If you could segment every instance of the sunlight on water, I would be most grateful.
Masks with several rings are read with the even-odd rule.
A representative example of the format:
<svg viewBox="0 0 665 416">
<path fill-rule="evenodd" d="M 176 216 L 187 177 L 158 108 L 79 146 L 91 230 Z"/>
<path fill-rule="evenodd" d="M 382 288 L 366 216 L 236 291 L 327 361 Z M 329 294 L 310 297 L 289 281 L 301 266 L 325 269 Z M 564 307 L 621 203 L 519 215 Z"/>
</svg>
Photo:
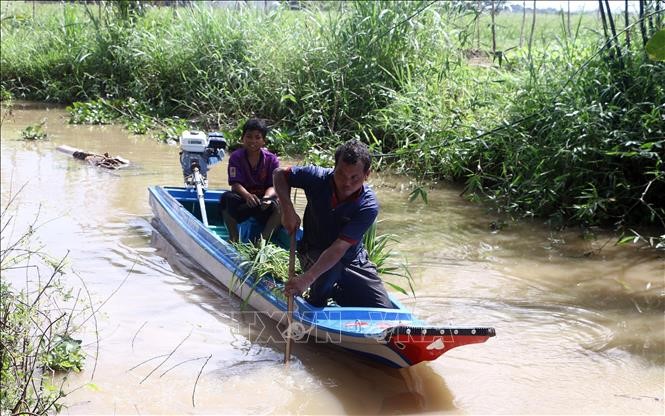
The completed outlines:
<svg viewBox="0 0 665 416">
<path fill-rule="evenodd" d="M 241 303 L 153 230 L 146 187 L 157 184 L 179 185 L 182 181 L 177 147 L 157 143 L 147 137 L 129 136 L 120 126 L 70 126 L 62 109 L 19 105 L 2 127 L 1 178 L 3 207 L 12 194 L 18 199 L 15 228 L 3 231 L 3 238 L 18 233 L 38 218 L 38 242 L 56 259 L 66 255 L 72 270 L 67 281 L 75 287 L 86 286 L 99 310 L 81 335 L 88 356 L 85 371 L 67 378 L 72 391 L 65 414 L 378 414 L 411 413 L 463 414 L 565 413 L 662 414 L 665 361 L 665 256 L 614 244 L 609 234 L 585 240 L 576 229 L 553 233 L 536 222 L 504 223 L 500 217 L 460 198 L 461 189 L 450 187 L 429 190 L 429 204 L 407 202 L 410 188 L 403 178 L 373 173 L 370 179 L 382 203 L 379 232 L 396 234 L 395 254 L 408 258 L 415 280 L 416 300 L 398 295 L 418 315 L 432 324 L 495 327 L 498 335 L 486 342 L 453 350 L 434 362 L 402 370 L 391 370 L 314 343 L 294 345 L 294 356 L 288 369 L 282 364 L 284 349 L 274 326 L 255 332 L 256 316 L 241 312 Z M 113 172 L 102 171 L 54 150 L 62 143 L 92 152 L 123 156 L 132 162 L 129 168 Z M 29 143 L 16 140 L 22 128 L 45 118 L 49 142 Z M 210 171 L 211 187 L 226 186 L 225 163 Z"/>
</svg>

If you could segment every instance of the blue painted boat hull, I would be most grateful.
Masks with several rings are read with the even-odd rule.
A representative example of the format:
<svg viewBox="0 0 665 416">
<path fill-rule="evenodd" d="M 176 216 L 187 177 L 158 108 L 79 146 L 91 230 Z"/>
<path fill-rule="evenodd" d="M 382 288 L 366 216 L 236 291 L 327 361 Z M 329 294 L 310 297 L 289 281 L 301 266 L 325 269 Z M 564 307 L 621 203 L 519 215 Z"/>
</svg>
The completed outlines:
<svg viewBox="0 0 665 416">
<path fill-rule="evenodd" d="M 353 307 L 314 307 L 301 297 L 295 297 L 293 323 L 290 328 L 286 327 L 287 302 L 281 291 L 281 283 L 270 278 L 256 279 L 247 275 L 239 265 L 243 260 L 233 246 L 226 241 L 228 235 L 218 214 L 220 197 L 224 190 L 208 190 L 204 196 L 209 226 L 205 226 L 200 218 L 196 190 L 177 187 L 154 186 L 149 188 L 149 200 L 158 231 L 181 252 L 187 255 L 216 280 L 281 328 L 286 328 L 282 333 L 298 340 L 315 338 L 319 342 L 330 343 L 393 367 L 407 367 L 421 362 L 434 360 L 450 349 L 463 345 L 484 342 L 495 334 L 494 328 L 457 328 L 432 326 L 417 318 L 392 296 L 393 309 Z M 257 231 L 251 221 L 241 224 L 240 235 L 247 237 Z M 282 228 L 275 240 L 288 248 L 288 236 Z"/>
</svg>

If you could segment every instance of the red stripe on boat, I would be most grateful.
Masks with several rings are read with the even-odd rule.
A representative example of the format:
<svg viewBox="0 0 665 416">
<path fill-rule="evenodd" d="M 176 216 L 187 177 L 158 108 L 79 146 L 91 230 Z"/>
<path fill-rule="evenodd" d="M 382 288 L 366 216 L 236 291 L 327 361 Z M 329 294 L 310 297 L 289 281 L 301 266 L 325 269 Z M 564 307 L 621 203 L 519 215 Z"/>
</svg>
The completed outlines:
<svg viewBox="0 0 665 416">
<path fill-rule="evenodd" d="M 425 361 L 435 360 L 444 353 L 453 348 L 465 345 L 484 342 L 490 337 L 485 335 L 439 335 L 400 334 L 391 336 L 388 341 L 391 348 L 403 357 L 412 365 Z"/>
</svg>

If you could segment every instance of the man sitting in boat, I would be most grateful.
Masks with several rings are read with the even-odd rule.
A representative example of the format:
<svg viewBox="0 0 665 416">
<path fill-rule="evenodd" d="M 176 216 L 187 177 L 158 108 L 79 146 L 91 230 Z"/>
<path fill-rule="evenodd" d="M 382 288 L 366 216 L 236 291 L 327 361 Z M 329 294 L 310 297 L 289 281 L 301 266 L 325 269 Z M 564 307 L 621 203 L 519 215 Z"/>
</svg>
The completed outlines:
<svg viewBox="0 0 665 416">
<path fill-rule="evenodd" d="M 309 287 L 308 302 L 317 307 L 326 306 L 330 298 L 340 306 L 356 306 L 386 308 L 392 307 L 389 297 L 373 263 L 369 261 L 367 252 L 362 243 L 362 237 L 377 218 L 379 207 L 374 191 L 365 184 L 370 172 L 371 157 L 367 146 L 356 140 L 351 140 L 340 146 L 335 153 L 335 169 L 312 166 L 296 166 L 276 169 L 274 173 L 274 186 L 280 201 L 282 213 L 282 224 L 290 234 L 296 232 L 300 224 L 300 218 L 296 212 L 290 198 L 291 187 L 303 189 L 308 200 L 304 214 L 303 235 L 298 247 L 298 254 L 304 273 L 289 280 L 285 287 L 285 294 L 290 295 L 301 294 Z"/>
<path fill-rule="evenodd" d="M 276 155 L 268 151 L 265 147 L 268 128 L 264 121 L 259 119 L 249 119 L 244 125 L 242 131 L 242 147 L 233 152 L 229 157 L 228 170 L 228 181 L 232 191 L 221 194 L 221 204 L 222 216 L 229 233 L 229 240 L 235 242 L 239 240 L 238 224 L 253 216 L 263 227 L 262 238 L 269 240 L 274 230 L 280 225 L 280 212 L 273 184 L 272 172 L 279 166 L 279 161 Z"/>
</svg>

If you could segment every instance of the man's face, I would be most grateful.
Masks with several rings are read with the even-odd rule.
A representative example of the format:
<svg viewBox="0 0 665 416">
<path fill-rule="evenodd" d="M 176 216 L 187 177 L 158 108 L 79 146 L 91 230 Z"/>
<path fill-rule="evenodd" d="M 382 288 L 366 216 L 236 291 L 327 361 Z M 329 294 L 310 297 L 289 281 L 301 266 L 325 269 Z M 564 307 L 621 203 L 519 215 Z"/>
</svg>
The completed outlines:
<svg viewBox="0 0 665 416">
<path fill-rule="evenodd" d="M 260 150 L 265 144 L 265 140 L 260 131 L 258 130 L 248 130 L 242 137 L 244 147 L 249 151 L 256 152 Z"/>
<path fill-rule="evenodd" d="M 360 189 L 365 181 L 369 176 L 369 172 L 364 172 L 363 165 L 361 162 L 350 164 L 340 160 L 334 170 L 334 179 L 336 195 L 338 199 L 343 200 L 347 198 Z"/>
</svg>

